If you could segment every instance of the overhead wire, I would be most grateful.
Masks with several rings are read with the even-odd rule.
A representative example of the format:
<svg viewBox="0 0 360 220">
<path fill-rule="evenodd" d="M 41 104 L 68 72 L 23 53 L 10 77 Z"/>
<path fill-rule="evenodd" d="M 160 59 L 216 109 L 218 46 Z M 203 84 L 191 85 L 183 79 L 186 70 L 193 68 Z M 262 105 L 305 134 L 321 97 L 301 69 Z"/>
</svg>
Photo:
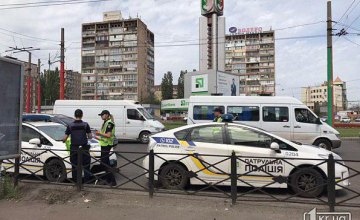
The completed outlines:
<svg viewBox="0 0 360 220">
<path fill-rule="evenodd" d="M 51 3 L 32 5 L 19 6 L 7 7 L 0 7 L 0 10 L 5 10 L 18 9 L 27 8 L 42 7 L 53 6 L 70 5 L 76 4 L 91 3 L 98 2 L 113 1 L 111 0 L 82 0 L 78 1 L 72 1 L 60 3 L 56 3 L 52 4 Z"/>
</svg>

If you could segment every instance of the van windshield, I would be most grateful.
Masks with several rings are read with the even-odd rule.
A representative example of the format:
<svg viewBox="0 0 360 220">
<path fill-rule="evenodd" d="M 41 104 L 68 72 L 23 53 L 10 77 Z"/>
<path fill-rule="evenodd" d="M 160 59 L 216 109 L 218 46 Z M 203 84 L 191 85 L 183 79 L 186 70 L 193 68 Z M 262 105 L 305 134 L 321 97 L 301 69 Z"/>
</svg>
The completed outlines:
<svg viewBox="0 0 360 220">
<path fill-rule="evenodd" d="M 144 108 L 138 108 L 138 111 L 142 112 L 141 113 L 147 120 L 154 119 L 152 115 L 147 112 Z"/>
</svg>

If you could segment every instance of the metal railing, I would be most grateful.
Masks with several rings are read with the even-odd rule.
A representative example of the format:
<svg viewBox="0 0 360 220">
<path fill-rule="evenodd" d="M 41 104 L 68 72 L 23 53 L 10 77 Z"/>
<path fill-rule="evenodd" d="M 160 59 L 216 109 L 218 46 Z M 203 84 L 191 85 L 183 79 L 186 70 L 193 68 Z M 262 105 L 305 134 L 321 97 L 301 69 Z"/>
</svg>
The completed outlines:
<svg viewBox="0 0 360 220">
<path fill-rule="evenodd" d="M 73 185 L 79 190 L 90 187 L 98 187 L 116 189 L 143 191 L 148 192 L 150 197 L 162 193 L 221 197 L 232 200 L 232 205 L 239 201 L 252 201 L 300 203 L 324 205 L 328 206 L 330 211 L 334 211 L 336 206 L 360 207 L 360 183 L 348 186 L 345 181 L 354 180 L 360 182 L 360 170 L 355 167 L 360 167 L 360 161 L 354 160 L 335 160 L 332 154 L 326 159 L 286 158 L 264 157 L 247 157 L 236 155 L 234 151 L 231 155 L 214 155 L 190 153 L 179 154 L 171 153 L 156 153 L 152 150 L 148 152 L 110 152 L 109 157 L 116 158 L 117 163 L 109 164 L 103 162 L 104 157 L 101 157 L 101 151 L 87 151 L 80 148 L 76 151 L 59 150 L 35 148 L 23 148 L 21 158 L 3 161 L 2 172 L 14 173 L 14 184 L 18 185 L 18 181 L 29 182 Z M 160 183 L 167 183 L 168 177 L 164 171 L 166 166 L 171 167 L 180 167 L 185 170 L 182 177 L 188 180 L 186 187 L 171 186 L 165 189 Z M 299 185 L 295 184 L 292 179 L 299 176 L 299 172 L 305 170 L 315 170 L 322 174 L 321 178 L 318 177 L 316 186 L 299 190 Z M 286 176 L 279 174 L 267 168 L 275 164 L 282 164 L 276 169 L 292 169 L 291 173 Z M 350 171 L 349 175 L 337 179 L 335 167 L 342 167 Z M 304 167 L 299 167 L 293 162 L 297 160 L 309 161 L 308 166 Z M 77 154 L 76 163 L 70 161 L 70 157 L 73 152 Z M 116 179 L 116 184 L 111 184 L 108 180 L 110 175 Z M 295 189 L 291 194 L 288 189 L 273 191 L 279 187 Z M 249 180 L 247 177 L 267 179 L 262 181 Z M 321 189 L 322 193 L 315 196 L 311 196 L 313 192 Z M 90 157 L 90 163 L 84 164 L 84 156 Z M 189 160 L 196 168 L 188 168 Z M 251 160 L 261 160 L 261 165 L 255 163 Z M 72 178 L 72 173 L 76 173 L 77 179 Z M 320 170 L 327 169 L 327 175 Z M 336 189 L 342 189 L 340 194 Z M 88 179 L 82 178 L 88 175 Z M 146 163 L 142 163 L 145 158 Z M 189 185 L 190 181 L 193 185 Z"/>
</svg>

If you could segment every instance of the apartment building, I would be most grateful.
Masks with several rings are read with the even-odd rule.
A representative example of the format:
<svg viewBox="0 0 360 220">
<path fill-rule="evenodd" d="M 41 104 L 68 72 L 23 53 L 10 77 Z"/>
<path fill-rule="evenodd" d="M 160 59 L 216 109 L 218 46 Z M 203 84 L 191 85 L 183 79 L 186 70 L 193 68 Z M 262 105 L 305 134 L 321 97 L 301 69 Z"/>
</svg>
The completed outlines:
<svg viewBox="0 0 360 220">
<path fill-rule="evenodd" d="M 65 73 L 64 77 L 65 79 L 65 99 L 73 100 L 77 100 L 81 99 L 81 75 L 79 72 L 71 70 L 66 70 Z"/>
<path fill-rule="evenodd" d="M 233 27 L 229 29 L 230 33 L 232 34 L 226 35 L 226 41 L 225 70 L 228 72 L 234 73 L 240 76 L 240 95 L 255 96 L 275 96 L 275 32 L 271 30 L 269 31 L 263 31 L 262 28 L 248 28 L 238 29 Z"/>
<path fill-rule="evenodd" d="M 302 88 L 301 95 L 301 101 L 311 109 L 315 111 L 316 110 L 316 106 L 317 104 L 322 105 L 326 105 L 327 101 L 327 82 L 325 82 L 319 86 L 311 86 Z M 342 81 L 338 76 L 337 78 L 333 84 L 333 99 L 334 111 L 338 112 L 339 111 L 346 110 L 347 108 L 346 87 L 346 83 Z"/>
<path fill-rule="evenodd" d="M 138 18 L 133 18 L 123 19 L 120 12 L 105 12 L 103 16 L 103 21 L 82 24 L 82 58 L 81 81 L 82 87 L 81 98 L 86 100 L 97 99 L 124 99 L 141 101 L 146 99 L 154 85 L 154 35 L 147 27 L 145 23 Z"/>
</svg>

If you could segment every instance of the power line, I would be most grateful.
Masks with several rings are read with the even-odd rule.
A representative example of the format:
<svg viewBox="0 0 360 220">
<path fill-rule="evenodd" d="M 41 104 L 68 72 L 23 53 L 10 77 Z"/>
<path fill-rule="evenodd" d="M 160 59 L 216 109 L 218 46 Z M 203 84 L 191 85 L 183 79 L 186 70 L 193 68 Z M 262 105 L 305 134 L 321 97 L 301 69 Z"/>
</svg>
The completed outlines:
<svg viewBox="0 0 360 220">
<path fill-rule="evenodd" d="M 358 46 L 360 46 L 360 44 L 357 43 L 351 40 L 344 36 L 344 40 L 345 39 L 350 42 Z"/>
<path fill-rule="evenodd" d="M 297 25 L 291 26 L 282 28 L 274 29 L 274 31 L 279 31 L 288 29 L 300 27 L 312 25 L 319 24 L 327 21 L 319 21 L 317 22 L 308 23 Z"/>
<path fill-rule="evenodd" d="M 18 36 L 3 32 L 0 32 L 0 34 L 6 35 L 11 37 L 15 37 L 21 39 L 35 41 L 39 42 L 46 41 L 51 42 L 55 42 L 59 43 L 59 41 L 57 41 L 49 39 L 35 37 L 27 35 L 22 34 L 15 32 L 11 31 L 1 28 L 0 29 L 1 30 L 2 30 L 12 33 L 25 37 L 26 37 L 28 38 L 23 38 Z"/>
<path fill-rule="evenodd" d="M 78 1 L 72 1 L 60 3 L 50 4 L 50 2 L 45 4 L 31 5 L 19 6 L 9 7 L 1 8 L 0 6 L 0 10 L 6 10 L 26 8 L 43 7 L 51 6 L 68 5 L 76 4 L 91 3 L 98 2 L 111 1 L 113 0 L 82 0 Z"/>
<path fill-rule="evenodd" d="M 339 22 L 341 22 L 343 18 L 345 15 L 355 2 L 355 0 L 353 0 L 353 1 L 347 9 L 343 14 L 338 21 Z"/>
<path fill-rule="evenodd" d="M 72 2 L 81 1 L 83 0 L 64 0 L 60 1 L 47 1 L 37 2 L 21 3 L 5 4 L 0 4 L 0 7 L 13 6 L 17 6 L 32 5 L 39 4 L 48 3 L 52 4 L 53 3 L 68 2 Z"/>
</svg>

